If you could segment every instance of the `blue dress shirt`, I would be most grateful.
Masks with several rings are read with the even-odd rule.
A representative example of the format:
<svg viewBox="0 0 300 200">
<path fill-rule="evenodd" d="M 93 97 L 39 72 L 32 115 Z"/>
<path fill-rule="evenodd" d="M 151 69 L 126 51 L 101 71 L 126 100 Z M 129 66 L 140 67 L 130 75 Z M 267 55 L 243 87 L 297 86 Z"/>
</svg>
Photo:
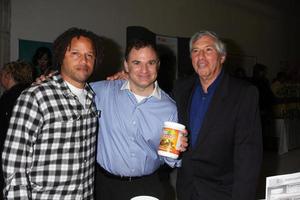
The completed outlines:
<svg viewBox="0 0 300 200">
<path fill-rule="evenodd" d="M 204 119 L 209 106 L 214 93 L 220 81 L 223 74 L 223 70 L 221 72 L 216 79 L 208 88 L 206 93 L 203 91 L 200 80 L 197 81 L 193 94 L 190 109 L 190 117 L 189 115 L 190 121 L 189 125 L 190 127 L 191 143 L 192 147 L 194 147 L 199 136 L 199 133 Z"/>
<path fill-rule="evenodd" d="M 128 81 L 118 80 L 113 81 L 101 81 L 90 84 L 96 94 L 95 101 L 97 108 L 101 113 L 99 120 L 99 126 L 97 150 L 97 163 L 112 174 L 123 176 L 138 176 L 147 175 L 153 173 L 159 166 L 165 162 L 172 167 L 178 166 L 182 163 L 178 160 L 170 159 L 165 157 L 161 157 L 156 153 L 159 145 L 164 121 L 177 121 L 177 110 L 174 101 L 163 91 L 156 85 L 155 93 L 138 103 L 134 95 L 129 89 Z"/>
</svg>

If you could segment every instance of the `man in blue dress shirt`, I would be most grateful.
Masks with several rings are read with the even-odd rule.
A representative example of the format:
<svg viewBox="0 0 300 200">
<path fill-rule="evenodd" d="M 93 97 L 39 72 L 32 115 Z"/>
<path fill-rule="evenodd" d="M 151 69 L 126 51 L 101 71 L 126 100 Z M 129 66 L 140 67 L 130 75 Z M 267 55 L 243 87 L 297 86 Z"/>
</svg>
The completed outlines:
<svg viewBox="0 0 300 200">
<path fill-rule="evenodd" d="M 158 168 L 165 163 L 172 167 L 179 167 L 181 163 L 179 160 L 158 156 L 157 151 L 164 121 L 177 121 L 177 110 L 174 101 L 163 91 L 159 87 L 156 80 L 159 67 L 159 61 L 156 49 L 154 45 L 147 41 L 141 40 L 135 40 L 128 44 L 125 54 L 124 68 L 128 75 L 128 80 L 102 81 L 96 82 L 91 84 L 96 96 L 95 102 L 98 110 L 101 114 L 99 121 L 100 126 L 98 135 L 97 156 L 96 199 L 106 200 L 127 199 L 140 195 L 147 195 L 156 197 L 160 199 L 165 199 L 163 182 L 159 179 L 158 172 Z"/>
</svg>

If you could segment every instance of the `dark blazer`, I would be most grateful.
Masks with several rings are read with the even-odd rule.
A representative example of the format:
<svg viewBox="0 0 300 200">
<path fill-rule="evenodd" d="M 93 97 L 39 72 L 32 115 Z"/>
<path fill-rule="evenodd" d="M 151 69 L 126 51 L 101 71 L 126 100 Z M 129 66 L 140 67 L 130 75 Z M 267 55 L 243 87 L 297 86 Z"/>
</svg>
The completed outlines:
<svg viewBox="0 0 300 200">
<path fill-rule="evenodd" d="M 225 73 L 216 90 L 205 117 L 194 150 L 190 146 L 186 152 L 182 154 L 182 167 L 178 170 L 177 183 L 177 194 L 179 200 L 244 200 L 255 200 L 256 189 L 262 158 L 262 139 L 259 110 L 258 105 L 258 93 L 256 88 L 249 83 L 232 77 Z M 177 82 L 174 87 L 173 94 L 178 108 L 179 122 L 186 125 L 189 130 L 189 109 L 195 82 L 200 80 L 195 76 Z"/>
</svg>

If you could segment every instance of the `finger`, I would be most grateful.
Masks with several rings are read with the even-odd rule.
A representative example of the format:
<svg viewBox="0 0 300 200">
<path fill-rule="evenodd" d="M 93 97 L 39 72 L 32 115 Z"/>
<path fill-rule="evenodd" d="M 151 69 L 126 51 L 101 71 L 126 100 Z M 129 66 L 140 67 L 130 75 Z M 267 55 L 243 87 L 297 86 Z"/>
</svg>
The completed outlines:
<svg viewBox="0 0 300 200">
<path fill-rule="evenodd" d="M 188 143 L 188 138 L 186 136 L 182 136 L 180 141 L 181 141 L 182 144 L 187 143 Z"/>
<path fill-rule="evenodd" d="M 185 147 L 184 148 L 188 146 L 188 143 L 186 142 L 182 143 L 181 142 L 181 147 Z"/>
<path fill-rule="evenodd" d="M 186 148 L 187 146 L 188 148 L 188 138 L 186 137 L 181 137 L 181 143 L 180 147 Z"/>
<path fill-rule="evenodd" d="M 42 81 L 41 77 L 37 77 L 39 78 L 36 78 L 34 84 L 40 84 L 43 80 Z"/>
<path fill-rule="evenodd" d="M 114 75 L 107 77 L 107 80 L 116 80 L 116 76 Z"/>
<path fill-rule="evenodd" d="M 187 150 L 186 147 L 185 147 L 181 145 L 180 146 L 180 150 L 179 148 L 180 152 L 183 152 Z"/>
<path fill-rule="evenodd" d="M 117 73 L 107 77 L 106 79 L 109 80 L 115 80 L 119 78 L 120 77 L 119 73 L 120 75 L 120 72 L 117 72 Z"/>
<path fill-rule="evenodd" d="M 185 129 L 183 130 L 180 131 L 180 132 L 183 136 L 187 136 L 188 135 L 188 131 Z"/>
<path fill-rule="evenodd" d="M 186 148 L 188 145 L 188 143 L 184 143 L 183 142 L 182 147 Z"/>
<path fill-rule="evenodd" d="M 186 150 L 186 148 L 180 148 L 180 152 L 185 152 Z"/>
<path fill-rule="evenodd" d="M 189 141 L 188 140 L 187 136 L 182 136 L 181 139 L 182 143 L 183 142 Z"/>
<path fill-rule="evenodd" d="M 47 77 L 51 77 L 56 73 L 58 72 L 56 71 L 51 71 L 47 76 Z"/>
</svg>

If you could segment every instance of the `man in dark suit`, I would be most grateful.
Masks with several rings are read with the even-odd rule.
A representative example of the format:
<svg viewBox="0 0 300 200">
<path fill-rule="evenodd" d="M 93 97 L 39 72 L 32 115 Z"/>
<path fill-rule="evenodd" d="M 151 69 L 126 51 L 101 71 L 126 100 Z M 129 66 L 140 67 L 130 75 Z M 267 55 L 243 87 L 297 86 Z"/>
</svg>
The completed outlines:
<svg viewBox="0 0 300 200">
<path fill-rule="evenodd" d="M 226 51 L 225 46 L 215 33 L 208 31 L 200 31 L 193 36 L 190 41 L 190 50 L 193 67 L 196 73 L 195 75 L 184 80 L 180 80 L 175 84 L 173 93 L 177 104 L 179 118 L 179 122 L 186 125 L 188 129 L 190 138 L 190 145 L 188 151 L 182 155 L 182 167 L 178 169 L 177 192 L 179 200 L 254 200 L 262 157 L 262 141 L 258 102 L 258 93 L 255 87 L 248 83 L 234 78 L 230 76 L 221 68 L 226 58 Z"/>
</svg>

